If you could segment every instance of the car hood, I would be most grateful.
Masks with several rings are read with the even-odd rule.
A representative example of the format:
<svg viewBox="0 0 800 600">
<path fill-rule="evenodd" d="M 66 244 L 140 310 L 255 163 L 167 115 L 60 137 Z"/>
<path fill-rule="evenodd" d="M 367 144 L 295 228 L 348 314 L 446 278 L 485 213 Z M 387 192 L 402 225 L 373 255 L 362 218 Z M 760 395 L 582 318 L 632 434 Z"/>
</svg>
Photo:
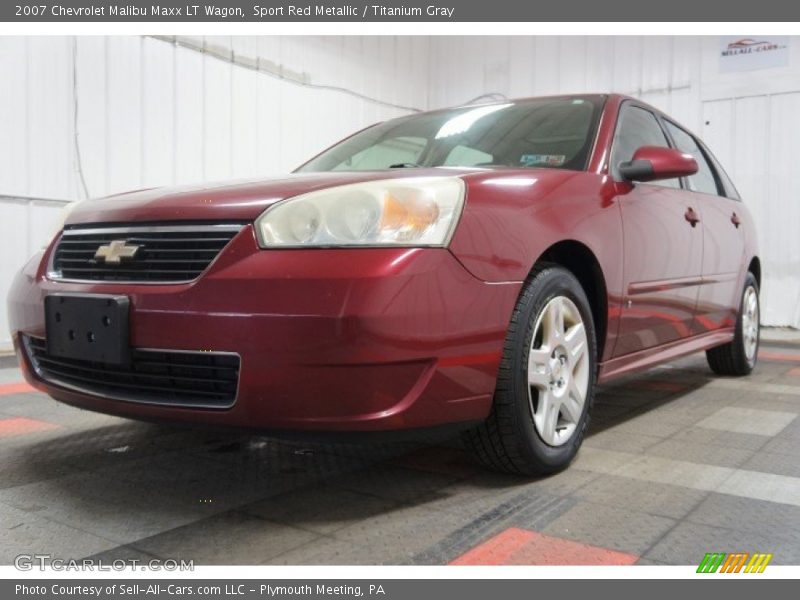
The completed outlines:
<svg viewBox="0 0 800 600">
<path fill-rule="evenodd" d="M 408 169 L 394 171 L 302 173 L 287 175 L 269 179 L 231 181 L 193 185 L 144 189 L 80 202 L 68 217 L 67 224 L 211 220 L 218 221 L 244 221 L 254 219 L 273 203 L 305 193 L 336 186 L 374 180 L 420 176 L 444 176 L 456 174 L 462 170 L 440 169 Z"/>
<path fill-rule="evenodd" d="M 385 179 L 400 179 L 412 177 L 436 177 L 459 176 L 472 183 L 483 181 L 519 177 L 520 169 L 413 168 L 389 171 L 304 173 L 282 176 L 277 178 L 146 189 L 80 202 L 69 215 L 66 224 L 102 223 L 106 224 L 139 222 L 143 223 L 191 221 L 252 221 L 272 204 L 304 193 L 342 185 Z M 560 181 L 569 172 L 550 170 L 526 169 L 527 174 L 534 170 L 543 178 Z"/>
</svg>

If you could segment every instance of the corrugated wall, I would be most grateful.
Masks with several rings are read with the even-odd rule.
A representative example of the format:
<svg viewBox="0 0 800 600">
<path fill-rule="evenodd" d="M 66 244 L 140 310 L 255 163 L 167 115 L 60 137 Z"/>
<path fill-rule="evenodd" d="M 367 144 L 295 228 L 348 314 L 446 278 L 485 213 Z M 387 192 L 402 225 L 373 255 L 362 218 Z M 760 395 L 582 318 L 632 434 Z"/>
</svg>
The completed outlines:
<svg viewBox="0 0 800 600">
<path fill-rule="evenodd" d="M 144 187 L 209 180 L 276 175 L 288 172 L 314 154 L 353 131 L 427 105 L 427 72 L 428 38 L 332 37 L 318 38 L 288 37 L 220 37 L 161 39 L 145 37 L 0 37 L 0 234 L 4 248 L 0 260 L 0 350 L 10 345 L 4 300 L 14 272 L 47 238 L 60 210 L 60 203 L 40 199 L 72 200 Z"/>
<path fill-rule="evenodd" d="M 486 93 L 499 93 L 514 97 L 580 92 L 618 92 L 636 96 L 662 109 L 702 136 L 730 173 L 755 218 L 759 232 L 764 275 L 762 320 L 767 324 L 800 327 L 800 182 L 796 164 L 800 151 L 800 37 L 785 39 L 791 53 L 788 66 L 724 74 L 720 68 L 721 37 L 618 36 L 614 37 L 436 37 L 431 41 L 431 107 L 444 106 Z"/>
<path fill-rule="evenodd" d="M 719 39 L 715 37 L 383 37 L 220 37 L 165 39 L 141 37 L 50 37 L 0 38 L 0 194 L 17 199 L 0 198 L 0 229 L 4 250 L 0 263 L 0 298 L 4 297 L 14 270 L 47 236 L 58 209 L 58 200 L 97 196 L 145 186 L 284 173 L 333 141 L 368 124 L 419 108 L 458 104 L 485 93 L 502 93 L 510 97 L 581 91 L 617 91 L 637 96 L 660 107 L 705 137 L 728 169 L 754 213 L 760 230 L 765 274 L 765 323 L 800 327 L 800 180 L 795 175 L 794 157 L 800 154 L 800 40 L 792 37 L 790 66 L 735 74 L 719 73 Z M 0 313 L 0 347 L 9 344 L 4 309 Z"/>
</svg>

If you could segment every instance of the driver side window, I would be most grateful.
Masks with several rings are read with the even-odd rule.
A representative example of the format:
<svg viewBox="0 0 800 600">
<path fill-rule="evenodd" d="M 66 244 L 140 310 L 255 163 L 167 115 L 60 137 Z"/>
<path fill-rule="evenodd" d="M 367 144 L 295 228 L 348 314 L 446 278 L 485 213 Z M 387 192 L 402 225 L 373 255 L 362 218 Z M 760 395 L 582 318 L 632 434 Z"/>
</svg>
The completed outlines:
<svg viewBox="0 0 800 600">
<path fill-rule="evenodd" d="M 611 156 L 611 171 L 615 179 L 621 179 L 619 174 L 618 167 L 620 163 L 631 160 L 636 150 L 643 146 L 649 146 L 670 147 L 665 135 L 654 115 L 650 111 L 634 106 L 627 105 L 622 107 L 614 138 Z M 680 179 L 672 179 L 649 182 L 650 185 L 658 185 L 671 188 L 680 189 Z"/>
</svg>

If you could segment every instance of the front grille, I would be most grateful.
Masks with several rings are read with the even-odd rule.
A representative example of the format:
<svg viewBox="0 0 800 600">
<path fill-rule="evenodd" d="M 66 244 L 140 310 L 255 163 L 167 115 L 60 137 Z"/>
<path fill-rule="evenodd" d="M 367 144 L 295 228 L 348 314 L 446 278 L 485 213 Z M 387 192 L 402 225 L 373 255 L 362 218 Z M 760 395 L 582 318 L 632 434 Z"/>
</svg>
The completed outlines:
<svg viewBox="0 0 800 600">
<path fill-rule="evenodd" d="M 66 229 L 56 247 L 50 274 L 52 278 L 82 281 L 177 283 L 191 281 L 200 275 L 241 228 L 242 224 L 220 224 L 214 225 L 151 226 Z M 117 242 L 127 248 L 137 247 L 133 257 L 124 257 L 116 263 L 94 258 L 100 247 L 106 247 L 112 242 Z"/>
<path fill-rule="evenodd" d="M 237 395 L 240 363 L 240 358 L 236 354 L 212 352 L 192 352 L 132 349 L 132 362 L 126 367 L 115 366 L 84 360 L 59 358 L 48 355 L 45 339 L 25 336 L 23 340 L 34 370 L 41 379 L 55 385 L 101 397 L 134 402 L 200 408 L 228 408 L 234 404 Z"/>
</svg>

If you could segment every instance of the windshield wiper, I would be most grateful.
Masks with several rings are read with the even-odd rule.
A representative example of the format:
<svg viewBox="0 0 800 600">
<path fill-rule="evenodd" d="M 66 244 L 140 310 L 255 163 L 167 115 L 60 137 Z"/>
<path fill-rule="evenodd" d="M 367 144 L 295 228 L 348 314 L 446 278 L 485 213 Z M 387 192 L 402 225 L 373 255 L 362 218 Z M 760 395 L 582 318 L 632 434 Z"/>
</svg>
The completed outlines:
<svg viewBox="0 0 800 600">
<path fill-rule="evenodd" d="M 410 162 L 405 162 L 401 163 L 397 163 L 390 165 L 389 164 L 389 168 L 420 168 L 423 166 L 421 165 L 416 163 Z"/>
</svg>

